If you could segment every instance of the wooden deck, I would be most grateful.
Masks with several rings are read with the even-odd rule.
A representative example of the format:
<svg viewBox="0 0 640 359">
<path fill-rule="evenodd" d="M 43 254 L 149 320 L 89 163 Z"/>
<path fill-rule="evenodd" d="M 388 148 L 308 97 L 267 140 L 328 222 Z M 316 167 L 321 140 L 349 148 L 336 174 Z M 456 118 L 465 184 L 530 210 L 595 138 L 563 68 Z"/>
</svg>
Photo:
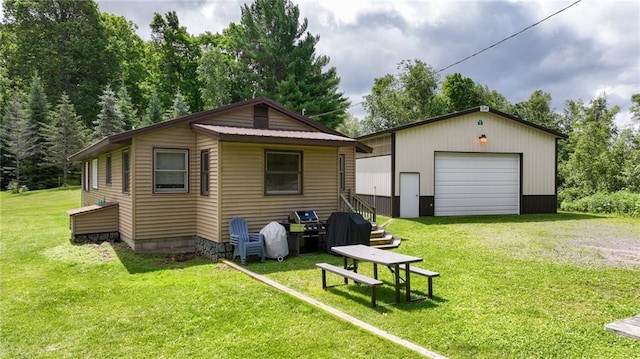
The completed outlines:
<svg viewBox="0 0 640 359">
<path fill-rule="evenodd" d="M 605 329 L 612 332 L 630 337 L 636 339 L 640 340 L 640 315 L 636 315 L 636 316 L 629 318 L 616 321 L 605 325 Z"/>
</svg>

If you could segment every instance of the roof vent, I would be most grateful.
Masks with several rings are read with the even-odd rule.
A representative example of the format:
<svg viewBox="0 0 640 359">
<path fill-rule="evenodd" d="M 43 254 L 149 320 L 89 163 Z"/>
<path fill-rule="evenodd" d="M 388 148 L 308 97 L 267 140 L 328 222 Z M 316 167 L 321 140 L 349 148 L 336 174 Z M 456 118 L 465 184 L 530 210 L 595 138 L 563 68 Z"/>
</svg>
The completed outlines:
<svg viewBox="0 0 640 359">
<path fill-rule="evenodd" d="M 481 106 L 480 107 L 480 112 L 489 112 L 489 106 L 483 106 L 485 105 Z"/>
</svg>

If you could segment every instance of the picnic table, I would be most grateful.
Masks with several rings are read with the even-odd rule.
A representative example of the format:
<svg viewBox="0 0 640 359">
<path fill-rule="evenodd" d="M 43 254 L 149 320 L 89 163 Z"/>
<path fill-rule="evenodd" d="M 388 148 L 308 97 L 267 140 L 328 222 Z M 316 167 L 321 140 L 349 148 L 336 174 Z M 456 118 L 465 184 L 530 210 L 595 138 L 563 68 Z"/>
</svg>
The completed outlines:
<svg viewBox="0 0 640 359">
<path fill-rule="evenodd" d="M 410 263 L 421 262 L 422 258 L 402 254 L 383 250 L 360 244 L 356 245 L 338 246 L 331 247 L 331 251 L 344 257 L 344 269 L 350 269 L 357 273 L 358 261 L 369 262 L 373 263 L 374 278 L 378 280 L 378 272 L 377 265 L 380 264 L 388 267 L 394 273 L 395 299 L 398 304 L 400 301 L 400 292 L 402 287 L 405 287 L 406 297 L 406 301 L 411 301 L 410 268 Z M 403 279 L 400 273 L 402 269 L 406 275 Z M 349 264 L 349 260 L 353 261 Z M 345 277 L 345 284 L 347 280 Z"/>
</svg>

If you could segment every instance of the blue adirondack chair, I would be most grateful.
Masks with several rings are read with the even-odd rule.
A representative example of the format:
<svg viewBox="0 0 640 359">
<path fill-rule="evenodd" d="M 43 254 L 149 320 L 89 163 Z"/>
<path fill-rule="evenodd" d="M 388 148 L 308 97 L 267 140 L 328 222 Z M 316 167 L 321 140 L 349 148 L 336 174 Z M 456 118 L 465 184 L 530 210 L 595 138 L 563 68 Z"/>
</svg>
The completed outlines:
<svg viewBox="0 0 640 359">
<path fill-rule="evenodd" d="M 230 243 L 234 246 L 233 261 L 238 255 L 241 259 L 242 265 L 246 264 L 246 258 L 250 255 L 259 255 L 263 263 L 265 260 L 265 253 L 264 236 L 259 233 L 249 233 L 247 222 L 241 217 L 233 217 L 229 223 Z"/>
</svg>

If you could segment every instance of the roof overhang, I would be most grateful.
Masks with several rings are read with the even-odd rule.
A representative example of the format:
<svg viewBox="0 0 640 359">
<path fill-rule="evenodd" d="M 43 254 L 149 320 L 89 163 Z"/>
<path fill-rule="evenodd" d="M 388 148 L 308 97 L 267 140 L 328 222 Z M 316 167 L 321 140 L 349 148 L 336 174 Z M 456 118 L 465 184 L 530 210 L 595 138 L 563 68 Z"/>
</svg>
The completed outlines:
<svg viewBox="0 0 640 359">
<path fill-rule="evenodd" d="M 101 153 L 110 152 L 130 145 L 132 141 L 130 137 L 122 139 L 118 139 L 117 135 L 115 136 L 107 137 L 95 143 L 72 155 L 67 158 L 71 161 L 82 161 L 91 158 L 95 157 Z"/>
<path fill-rule="evenodd" d="M 291 131 L 234 127 L 199 124 L 191 124 L 192 131 L 197 132 L 225 142 L 243 142 L 258 143 L 281 144 L 288 144 L 333 147 L 357 146 L 359 142 L 354 139 L 346 137 L 322 132 L 302 131 Z"/>
</svg>

